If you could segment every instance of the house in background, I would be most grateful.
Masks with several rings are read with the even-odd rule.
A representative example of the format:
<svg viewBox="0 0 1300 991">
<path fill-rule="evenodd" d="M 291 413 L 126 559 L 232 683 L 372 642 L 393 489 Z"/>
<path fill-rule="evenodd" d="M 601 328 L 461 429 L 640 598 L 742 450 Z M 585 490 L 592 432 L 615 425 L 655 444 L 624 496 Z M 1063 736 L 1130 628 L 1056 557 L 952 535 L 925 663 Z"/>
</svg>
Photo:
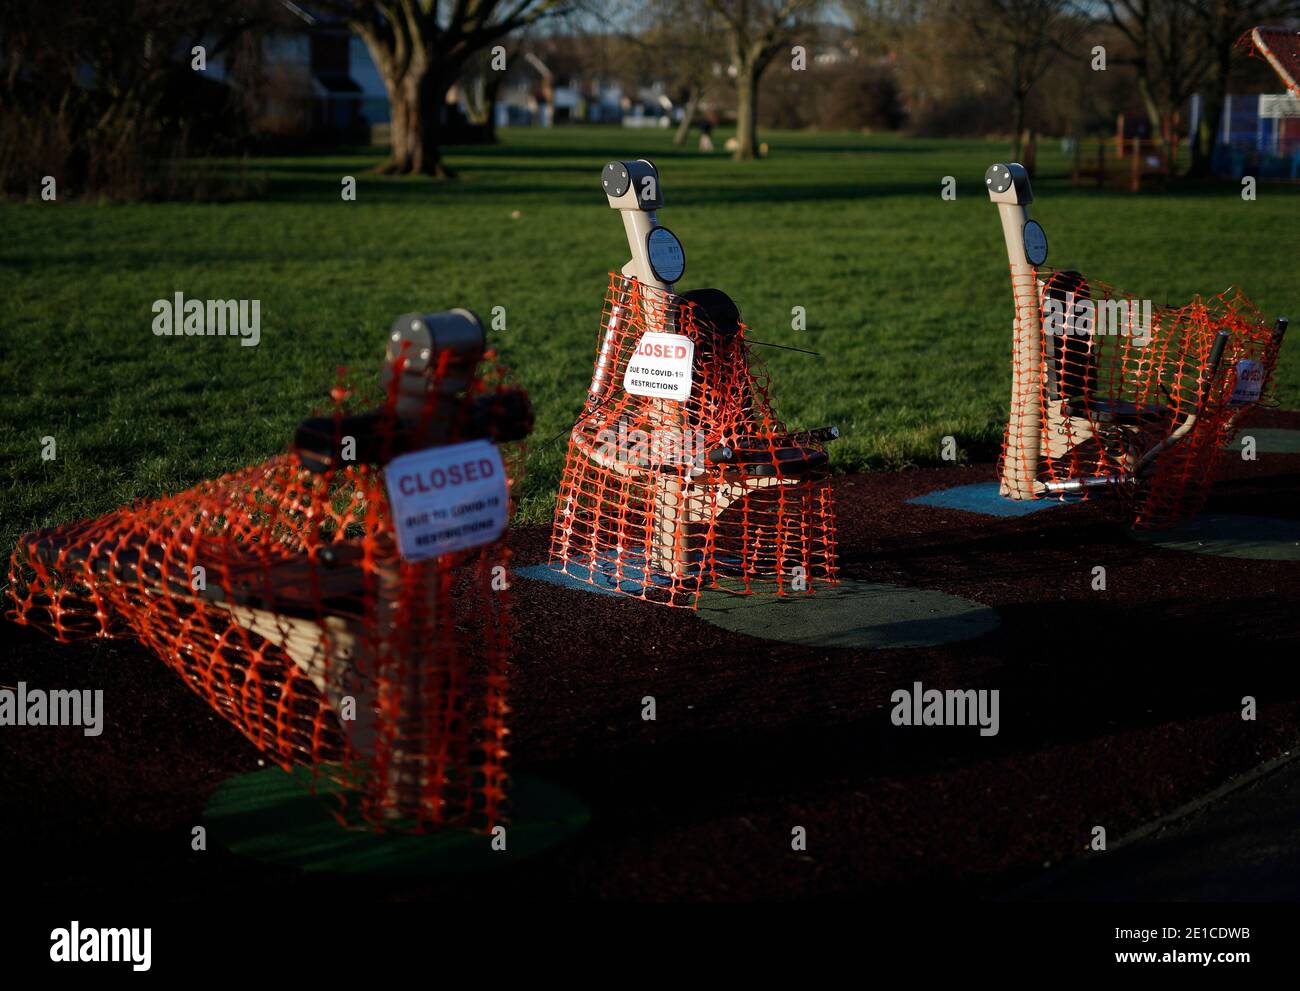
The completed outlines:
<svg viewBox="0 0 1300 991">
<path fill-rule="evenodd" d="M 533 40 L 523 54 L 514 56 L 498 94 L 495 112 L 496 126 L 547 126 L 570 123 L 617 124 L 652 126 L 676 109 L 667 99 L 664 83 L 654 82 L 629 88 L 627 82 L 615 73 L 601 70 L 601 59 L 591 56 L 591 50 L 603 47 L 601 39 L 552 37 Z"/>
<path fill-rule="evenodd" d="M 350 40 L 350 76 L 361 88 L 361 115 L 374 133 L 377 125 L 387 125 L 390 120 L 390 110 L 386 87 L 365 43 L 360 37 L 353 34 Z"/>
<path fill-rule="evenodd" d="M 390 114 L 387 89 L 364 41 L 349 29 L 344 19 L 307 4 L 281 0 L 280 26 L 262 39 L 256 82 L 249 82 L 247 72 L 234 79 L 221 58 L 209 63 L 210 77 L 249 90 L 254 129 L 263 134 L 318 141 L 387 143 Z M 591 53 L 602 39 L 558 37 L 534 38 L 512 51 L 490 113 L 496 127 L 549 125 L 573 123 L 618 124 L 629 127 L 666 127 L 681 117 L 683 108 L 673 101 L 664 82 L 653 79 L 629 81 L 625 74 L 601 69 L 610 60 Z M 450 89 L 444 124 L 467 140 L 474 140 L 472 120 L 485 120 L 483 79 L 470 77 Z M 478 113 L 471 112 L 471 98 Z"/>
<path fill-rule="evenodd" d="M 366 115 L 369 95 L 354 75 L 354 54 L 358 46 L 365 55 L 363 76 L 373 75 L 383 96 L 383 86 L 365 48 L 349 29 L 344 19 L 317 11 L 308 4 L 285 2 L 283 26 L 263 39 L 261 54 L 264 97 L 255 124 L 260 131 L 289 136 L 309 137 L 317 140 L 358 142 L 368 140 L 370 123 Z M 383 101 L 386 120 L 386 94 Z"/>
<path fill-rule="evenodd" d="M 495 112 L 496 126 L 551 126 L 557 123 L 569 123 L 591 120 L 616 121 L 622 117 L 622 92 L 618 84 L 585 71 L 578 56 L 552 45 L 540 44 L 514 59 L 499 92 Z"/>
</svg>

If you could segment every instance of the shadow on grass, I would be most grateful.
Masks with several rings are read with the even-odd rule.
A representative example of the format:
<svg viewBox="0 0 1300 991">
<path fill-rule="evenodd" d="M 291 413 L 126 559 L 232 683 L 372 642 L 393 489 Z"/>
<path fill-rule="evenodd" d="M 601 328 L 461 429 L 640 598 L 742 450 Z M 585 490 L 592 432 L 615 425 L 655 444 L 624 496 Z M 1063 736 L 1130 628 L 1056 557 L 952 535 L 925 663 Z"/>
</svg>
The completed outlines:
<svg viewBox="0 0 1300 991">
<path fill-rule="evenodd" d="M 570 173 L 558 173 L 553 170 L 465 168 L 458 179 L 440 180 L 417 177 L 389 177 L 352 173 L 338 166 L 314 166 L 309 169 L 274 168 L 270 189 L 263 202 L 302 203 L 338 199 L 342 175 L 354 175 L 358 180 L 358 198 L 369 204 L 410 205 L 498 200 L 588 206 L 601 204 L 600 187 L 586 169 L 575 169 Z M 688 181 L 676 183 L 669 193 L 672 207 L 746 205 L 859 200 L 916 196 L 933 197 L 938 184 L 933 181 L 806 183 L 742 183 L 721 181 L 714 185 Z M 528 175 L 526 181 L 510 181 L 510 176 Z M 552 182 L 539 177 L 547 172 L 556 177 Z"/>
</svg>

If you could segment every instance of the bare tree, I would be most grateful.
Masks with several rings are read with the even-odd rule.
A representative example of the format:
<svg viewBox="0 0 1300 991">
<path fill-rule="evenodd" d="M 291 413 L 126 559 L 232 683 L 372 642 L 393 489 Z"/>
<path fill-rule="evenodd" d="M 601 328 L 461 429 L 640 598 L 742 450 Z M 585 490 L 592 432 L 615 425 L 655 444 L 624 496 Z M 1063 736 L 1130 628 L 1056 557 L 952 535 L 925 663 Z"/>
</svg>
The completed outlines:
<svg viewBox="0 0 1300 991">
<path fill-rule="evenodd" d="M 481 129 L 483 138 L 488 144 L 496 141 L 496 121 L 498 97 L 508 74 L 493 67 L 503 61 L 508 65 L 513 65 L 518 58 L 522 58 L 527 44 L 527 29 L 521 29 L 507 40 L 503 40 L 504 51 L 501 58 L 493 50 L 483 49 L 471 56 L 463 67 L 459 82 L 469 121 Z"/>
<path fill-rule="evenodd" d="M 820 0 L 705 0 L 705 4 L 717 14 L 726 37 L 728 54 L 734 69 L 737 94 L 737 160 L 748 160 L 758 157 L 757 120 L 758 88 L 763 74 L 778 54 L 787 50 L 799 25 L 821 6 Z"/>
<path fill-rule="evenodd" d="M 1132 45 L 1132 54 L 1122 61 L 1133 66 L 1136 74 L 1137 88 L 1153 129 L 1159 128 L 1166 162 L 1172 162 L 1172 116 L 1189 99 L 1207 68 L 1206 51 L 1196 43 L 1191 12 L 1185 0 L 1105 0 L 1106 19 Z"/>
<path fill-rule="evenodd" d="M 950 0 L 949 9 L 952 15 L 968 28 L 976 41 L 980 60 L 1010 99 L 1013 109 L 1014 156 L 1018 159 L 1024 154 L 1023 142 L 1029 99 L 1035 87 L 1079 31 L 1082 22 L 1071 15 L 1071 0 Z"/>
<path fill-rule="evenodd" d="M 471 58 L 521 27 L 570 9 L 570 0 L 456 0 L 450 3 L 426 0 L 331 0 L 321 6 L 345 18 L 351 29 L 363 39 L 385 83 L 390 109 L 391 155 L 379 171 L 396 174 L 419 174 L 444 177 L 452 174 L 441 158 L 441 138 L 447 93 Z"/>
<path fill-rule="evenodd" d="M 202 44 L 206 61 L 230 54 L 240 40 L 273 27 L 276 11 L 257 0 L 138 0 L 129 4 L 53 4 L 39 0 L 9 0 L 0 23 L 0 183 L 13 191 L 22 191 L 22 173 L 55 175 L 62 188 L 137 196 L 145 194 L 145 172 L 165 158 L 176 158 L 196 148 L 210 148 L 219 137 L 205 105 L 194 108 L 187 104 L 205 83 L 190 67 L 193 47 Z M 190 127 L 198 119 L 206 126 Z"/>
<path fill-rule="evenodd" d="M 674 145 L 683 145 L 710 83 L 714 67 L 722 58 L 714 36 L 718 26 L 714 10 L 696 0 L 657 0 L 652 4 L 641 0 L 623 0 L 613 7 L 607 23 L 619 26 L 616 35 L 622 57 L 622 77 L 632 86 L 650 77 L 666 83 L 674 100 L 684 97 L 683 114 L 673 139 Z"/>
<path fill-rule="evenodd" d="M 712 37 L 717 27 L 715 12 L 706 7 L 696 9 L 696 17 L 682 16 L 688 7 L 697 6 L 688 0 L 672 0 L 663 6 L 651 6 L 657 15 L 650 36 L 669 56 L 665 66 L 670 82 L 685 99 L 682 118 L 673 139 L 675 145 L 684 145 L 702 101 L 706 99 L 714 67 L 718 60 Z"/>
<path fill-rule="evenodd" d="M 905 42 L 909 33 L 917 29 L 933 12 L 936 0 L 839 0 L 838 6 L 848 19 L 856 42 L 864 49 L 874 47 L 886 50 Z"/>
</svg>

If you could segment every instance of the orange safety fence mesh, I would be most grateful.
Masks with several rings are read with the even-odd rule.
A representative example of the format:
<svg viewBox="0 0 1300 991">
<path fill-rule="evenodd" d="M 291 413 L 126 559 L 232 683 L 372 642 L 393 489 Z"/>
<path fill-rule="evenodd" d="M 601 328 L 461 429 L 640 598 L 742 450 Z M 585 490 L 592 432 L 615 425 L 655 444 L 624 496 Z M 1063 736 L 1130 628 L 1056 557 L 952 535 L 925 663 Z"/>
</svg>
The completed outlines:
<svg viewBox="0 0 1300 991">
<path fill-rule="evenodd" d="M 336 447 L 363 428 L 370 457 L 310 470 L 298 449 L 167 497 L 117 510 L 99 518 L 30 533 L 21 539 L 10 561 L 11 619 L 41 628 L 60 641 L 135 637 L 279 766 L 312 765 L 317 778 L 337 783 L 335 815 L 345 824 L 416 832 L 450 825 L 484 830 L 506 820 L 508 596 L 493 579 L 509 557 L 504 535 L 495 542 L 417 562 L 398 554 L 382 463 L 399 450 L 412 428 L 394 412 L 403 358 L 378 410 L 349 420 L 343 404 L 358 398 L 340 384 L 333 392 L 334 414 L 318 420 Z M 482 426 L 504 410 L 517 417 L 526 397 L 502 384 L 501 372 L 489 351 L 485 371 L 457 401 L 469 414 L 440 428 L 447 444 L 485 435 Z M 506 475 L 513 479 L 523 461 L 517 444 L 504 448 Z M 443 365 L 430 365 L 430 415 Z"/>
<path fill-rule="evenodd" d="M 1300 32 L 1293 29 L 1270 27 L 1259 27 L 1245 33 L 1238 39 L 1236 47 L 1245 51 L 1252 57 L 1261 57 L 1268 61 L 1292 94 L 1300 96 Z"/>
<path fill-rule="evenodd" d="M 1016 308 L 1011 413 L 999 462 L 1003 494 L 1029 498 L 1086 498 L 1096 492 L 1119 496 L 1123 511 L 1137 527 L 1170 526 L 1200 509 L 1241 412 L 1266 400 L 1282 337 L 1236 289 L 1176 308 L 1139 300 L 1074 272 L 1041 270 L 1018 276 L 1012 269 Z"/>
<path fill-rule="evenodd" d="M 611 272 L 597 345 L 595 369 L 585 410 L 574 425 L 557 500 L 551 543 L 552 566 L 577 579 L 646 600 L 676 606 L 695 607 L 703 587 L 745 595 L 762 588 L 781 594 L 813 592 L 816 585 L 837 582 L 834 516 L 823 439 L 834 431 L 791 433 L 772 410 L 768 377 L 752 351 L 735 305 L 713 289 L 678 296 Z M 689 339 L 694 351 L 687 370 L 646 369 L 636 355 L 646 333 L 668 333 Z M 633 382 L 672 393 L 689 385 L 689 396 L 677 399 L 635 394 L 623 387 L 634 358 Z"/>
</svg>

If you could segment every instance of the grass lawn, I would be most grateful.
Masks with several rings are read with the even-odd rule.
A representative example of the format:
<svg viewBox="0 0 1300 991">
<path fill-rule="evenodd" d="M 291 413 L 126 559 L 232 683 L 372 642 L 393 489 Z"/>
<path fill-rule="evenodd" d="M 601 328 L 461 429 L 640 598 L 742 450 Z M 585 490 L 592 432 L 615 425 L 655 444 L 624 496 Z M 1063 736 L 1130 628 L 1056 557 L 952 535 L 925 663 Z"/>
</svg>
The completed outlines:
<svg viewBox="0 0 1300 991">
<path fill-rule="evenodd" d="M 468 306 L 485 318 L 505 306 L 507 329 L 492 335 L 538 409 L 522 518 L 546 518 L 565 449 L 560 439 L 581 406 L 590 372 L 607 272 L 627 260 L 622 226 L 600 192 L 599 169 L 611 158 L 650 157 L 660 166 L 667 204 L 660 217 L 685 244 L 689 266 L 680 287 L 719 286 L 737 299 L 754 338 L 816 350 L 820 357 L 764 348 L 780 413 L 795 426 L 839 425 L 833 462 L 845 471 L 938 462 L 942 437 L 952 434 L 967 458 L 989 458 L 1000 438 L 1009 383 L 1011 300 L 999 225 L 981 185 L 984 169 L 1007 154 L 1003 144 L 835 134 L 767 133 L 772 157 L 747 165 L 672 147 L 665 131 L 561 128 L 552 131 L 506 130 L 498 147 L 449 150 L 460 179 L 443 183 L 365 175 L 378 152 L 258 160 L 250 166 L 271 180 L 267 198 L 247 203 L 116 205 L 81 203 L 0 203 L 0 357 L 4 499 L 0 544 L 10 548 L 19 531 L 107 511 L 125 502 L 174 490 L 283 450 L 298 420 L 323 404 L 337 365 L 378 370 L 385 330 L 401 312 Z M 1268 314 L 1300 312 L 1295 269 L 1300 237 L 1300 186 L 1262 185 L 1256 202 L 1243 202 L 1233 182 L 1138 196 L 1070 189 L 1066 159 L 1050 147 L 1041 153 L 1035 213 L 1050 237 L 1052 262 L 1163 303 L 1240 284 Z M 158 338 L 151 333 L 152 302 L 181 291 L 188 297 L 261 299 L 261 345 L 246 349 L 230 338 Z M 1278 392 L 1285 406 L 1300 401 L 1300 341 L 1283 351 Z M 956 201 L 942 201 L 939 183 L 948 174 L 959 181 Z M 343 175 L 358 178 L 357 202 L 340 200 Z M 58 460 L 41 461 L 40 438 L 56 438 Z M 807 309 L 807 330 L 791 329 L 794 306 Z"/>
</svg>

